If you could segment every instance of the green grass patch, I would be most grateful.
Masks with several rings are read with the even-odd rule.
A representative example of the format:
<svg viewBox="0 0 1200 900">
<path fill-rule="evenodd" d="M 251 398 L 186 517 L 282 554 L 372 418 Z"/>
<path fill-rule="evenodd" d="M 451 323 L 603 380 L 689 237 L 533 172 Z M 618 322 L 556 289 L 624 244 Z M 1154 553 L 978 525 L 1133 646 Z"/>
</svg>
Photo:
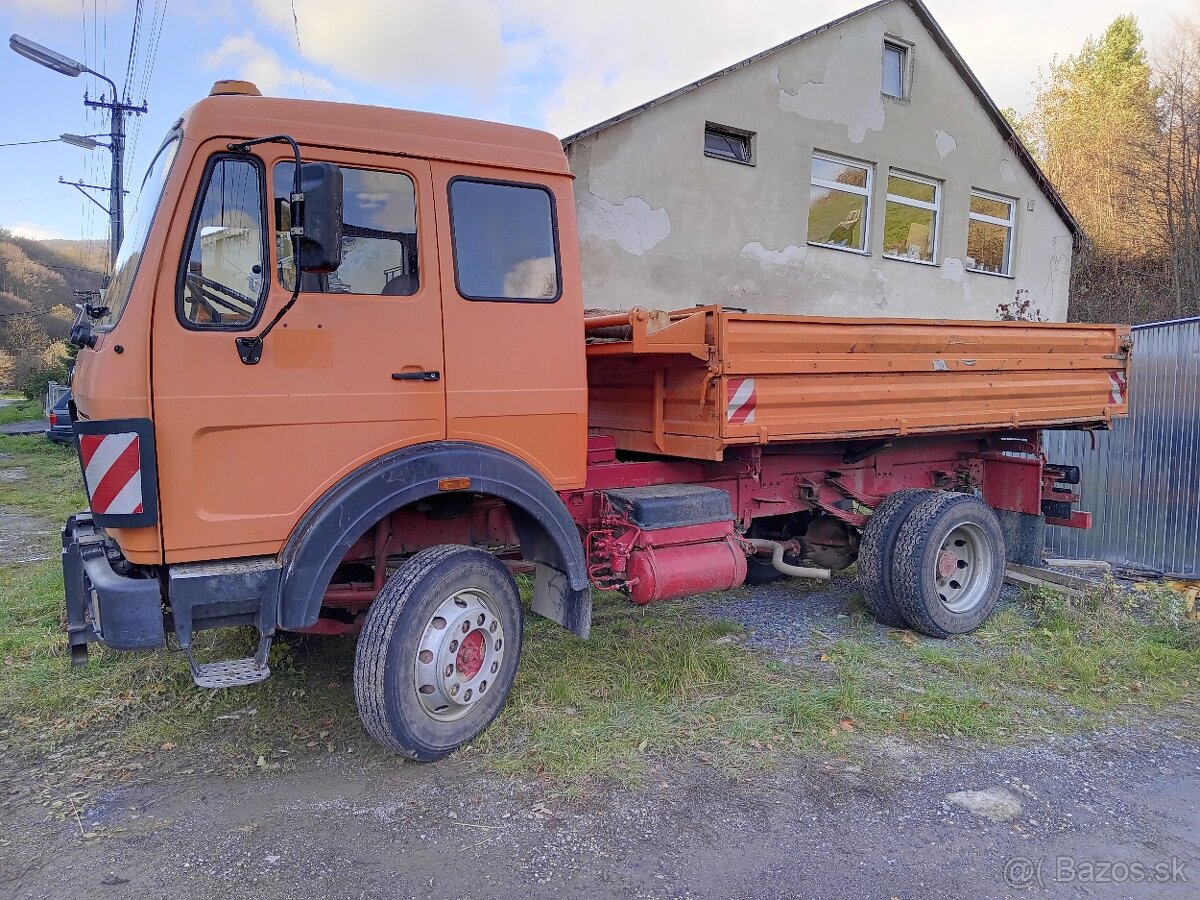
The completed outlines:
<svg viewBox="0 0 1200 900">
<path fill-rule="evenodd" d="M 787 662 L 747 648 L 737 626 L 704 617 L 688 600 L 639 608 L 615 594 L 597 594 L 592 637 L 585 642 L 533 614 L 527 615 L 522 663 L 510 702 L 494 725 L 465 753 L 503 773 L 539 774 L 576 787 L 610 778 L 631 783 L 679 760 L 704 761 L 733 774 L 752 773 L 787 755 L 812 751 L 847 752 L 886 734 L 918 741 L 1004 742 L 1088 728 L 1162 708 L 1189 709 L 1200 679 L 1200 624 L 1188 618 L 1182 597 L 1162 586 L 1131 593 L 1110 582 L 1080 600 L 1041 590 L 1003 607 L 987 625 L 972 635 L 941 641 L 879 627 L 853 597 L 843 617 L 818 621 L 808 641 L 792 649 Z M 63 591 L 55 537 L 50 537 L 41 562 L 0 565 L 0 751 L 29 758 L 62 747 L 97 773 L 114 770 L 133 755 L 191 752 L 207 764 L 248 769 L 347 748 L 387 756 L 368 739 L 357 721 L 352 688 L 354 639 L 293 636 L 275 643 L 268 682 L 226 692 L 197 689 L 179 652 L 118 653 L 94 646 L 90 666 L 70 669 L 61 624 Z M 33 437 L 5 439 L 0 469 L 22 469 L 23 479 L 0 479 L 0 507 L 58 522 L 84 505 L 75 453 Z M 253 644 L 248 632 L 199 634 L 196 652 L 206 659 L 245 656 Z"/>
<path fill-rule="evenodd" d="M 23 399 L 0 406 L 0 425 L 26 421 L 34 421 L 45 418 L 45 412 L 40 400 L 27 400 Z"/>
</svg>

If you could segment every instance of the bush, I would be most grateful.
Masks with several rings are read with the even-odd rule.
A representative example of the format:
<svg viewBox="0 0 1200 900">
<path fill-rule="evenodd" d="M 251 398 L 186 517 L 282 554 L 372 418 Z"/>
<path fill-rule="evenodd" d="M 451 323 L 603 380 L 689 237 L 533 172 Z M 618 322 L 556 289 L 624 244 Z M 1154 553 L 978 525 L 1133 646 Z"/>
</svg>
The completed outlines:
<svg viewBox="0 0 1200 900">
<path fill-rule="evenodd" d="M 47 396 L 49 383 L 53 381 L 62 384 L 67 383 L 68 373 L 65 366 L 42 366 L 28 369 L 22 377 L 19 386 L 22 393 L 30 400 L 44 401 Z"/>
</svg>

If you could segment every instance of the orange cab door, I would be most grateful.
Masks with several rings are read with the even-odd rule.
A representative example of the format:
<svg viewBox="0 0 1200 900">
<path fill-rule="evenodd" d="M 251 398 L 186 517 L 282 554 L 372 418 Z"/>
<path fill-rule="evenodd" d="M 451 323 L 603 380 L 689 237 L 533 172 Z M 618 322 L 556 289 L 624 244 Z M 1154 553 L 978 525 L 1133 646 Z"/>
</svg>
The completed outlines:
<svg viewBox="0 0 1200 900">
<path fill-rule="evenodd" d="M 167 266 L 157 296 L 153 339 L 153 403 L 158 450 L 163 542 L 167 563 L 276 553 L 307 509 L 339 479 L 378 456 L 401 447 L 446 437 L 439 275 L 429 165 L 423 161 L 326 150 L 304 153 L 304 159 L 335 163 L 342 169 L 345 229 L 341 268 L 326 276 L 304 275 L 299 300 L 269 336 L 258 365 L 243 365 L 234 344 L 236 337 L 257 334 L 289 298 L 293 274 L 290 239 L 279 228 L 292 182 L 292 164 L 285 148 L 262 144 L 262 156 L 224 153 L 224 142 L 213 142 L 210 154 L 200 154 L 184 196 L 197 197 L 183 237 L 181 259 Z"/>
<path fill-rule="evenodd" d="M 582 319 L 583 307 L 570 180 L 564 176 L 435 162 L 432 170 L 444 203 L 438 224 L 447 364 L 447 437 L 496 447 L 528 462 L 558 491 L 582 486 L 586 479 L 587 395 Z"/>
</svg>

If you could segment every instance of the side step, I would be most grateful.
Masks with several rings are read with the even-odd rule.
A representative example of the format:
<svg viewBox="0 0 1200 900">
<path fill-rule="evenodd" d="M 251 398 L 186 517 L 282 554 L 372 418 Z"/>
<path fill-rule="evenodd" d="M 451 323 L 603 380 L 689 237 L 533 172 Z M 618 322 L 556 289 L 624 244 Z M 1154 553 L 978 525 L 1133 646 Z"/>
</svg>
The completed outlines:
<svg viewBox="0 0 1200 900">
<path fill-rule="evenodd" d="M 229 688 L 250 685 L 264 680 L 271 674 L 268 666 L 258 667 L 254 658 L 246 658 L 201 664 L 192 661 L 192 675 L 196 685 L 202 688 Z"/>
<path fill-rule="evenodd" d="M 265 680 L 270 674 L 268 655 L 272 639 L 271 635 L 263 635 L 260 639 L 259 647 L 255 656 L 241 659 L 224 660 L 208 663 L 198 663 L 195 659 L 190 646 L 184 649 L 188 659 L 195 684 L 202 688 L 230 688 L 250 685 Z"/>
<path fill-rule="evenodd" d="M 169 597 L 173 622 L 179 645 L 187 656 L 194 681 L 201 688 L 229 688 L 254 684 L 269 678 L 268 656 L 276 624 L 281 566 L 273 557 L 255 557 L 204 563 L 191 563 L 172 566 L 169 573 Z M 259 645 L 253 657 L 204 663 L 197 663 L 192 648 L 193 633 L 198 630 L 248 625 L 255 627 L 259 635 Z"/>
</svg>

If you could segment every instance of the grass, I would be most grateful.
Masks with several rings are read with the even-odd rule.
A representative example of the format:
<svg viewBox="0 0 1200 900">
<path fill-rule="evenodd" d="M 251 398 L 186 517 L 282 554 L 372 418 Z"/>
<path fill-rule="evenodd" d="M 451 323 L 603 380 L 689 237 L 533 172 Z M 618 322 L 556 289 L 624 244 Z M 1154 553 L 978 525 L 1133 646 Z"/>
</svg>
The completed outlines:
<svg viewBox="0 0 1200 900">
<path fill-rule="evenodd" d="M 39 400 L 20 399 L 0 407 L 0 425 L 26 421 L 35 421 L 45 418 L 45 412 Z"/>
<path fill-rule="evenodd" d="M 1200 678 L 1200 623 L 1189 619 L 1180 595 L 1162 587 L 1132 594 L 1108 583 L 1080 601 L 1039 590 L 1004 608 L 974 635 L 940 641 L 878 627 L 856 601 L 842 618 L 825 621 L 785 662 L 747 649 L 737 626 L 704 618 L 688 600 L 639 608 L 613 594 L 597 594 L 592 638 L 584 642 L 536 616 L 527 617 L 522 665 L 509 705 L 466 753 L 503 773 L 538 774 L 574 786 L 612 779 L 633 783 L 662 766 L 698 760 L 735 774 L 753 772 L 787 755 L 813 751 L 852 752 L 887 734 L 918 741 L 1007 742 L 1090 728 L 1165 708 L 1188 709 Z M 117 772 L 132 757 L 186 752 L 227 769 L 271 768 L 308 755 L 346 749 L 348 745 L 387 757 L 367 739 L 356 719 L 352 687 L 353 639 L 292 637 L 272 649 L 272 679 L 250 688 L 209 692 L 194 687 L 182 656 L 176 652 L 120 653 L 94 647 L 90 666 L 70 669 L 60 628 L 62 585 L 53 536 L 40 563 L 0 565 L 0 752 L 37 757 L 51 748 L 88 760 L 89 772 Z M 5 439 L 0 469 L 22 468 L 25 480 L 0 481 L 0 507 L 59 521 L 84 505 L 74 453 L 35 437 Z M 251 643 L 248 634 L 202 633 L 201 655 L 245 655 Z"/>
</svg>

